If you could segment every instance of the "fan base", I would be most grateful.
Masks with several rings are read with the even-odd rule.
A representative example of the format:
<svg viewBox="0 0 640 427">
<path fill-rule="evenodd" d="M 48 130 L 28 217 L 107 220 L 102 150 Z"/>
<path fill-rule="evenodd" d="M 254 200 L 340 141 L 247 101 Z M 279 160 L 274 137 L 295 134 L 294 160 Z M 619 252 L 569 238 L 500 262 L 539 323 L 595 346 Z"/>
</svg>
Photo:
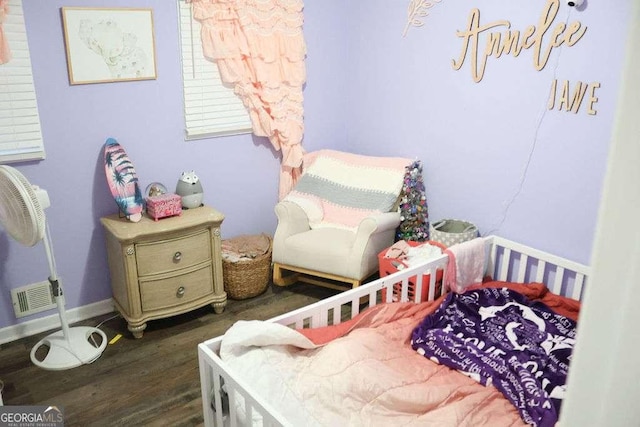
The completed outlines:
<svg viewBox="0 0 640 427">
<path fill-rule="evenodd" d="M 62 330 L 51 334 L 38 342 L 31 350 L 31 360 L 35 365 L 48 370 L 65 370 L 91 363 L 100 357 L 107 344 L 107 338 L 105 333 L 99 329 L 94 327 L 73 327 L 68 329 L 68 336 L 67 338 Z M 42 347 L 48 347 L 48 351 L 43 360 L 39 360 L 36 356 L 36 352 Z M 99 346 L 90 341 L 92 334 L 97 334 L 102 337 L 102 341 Z"/>
</svg>

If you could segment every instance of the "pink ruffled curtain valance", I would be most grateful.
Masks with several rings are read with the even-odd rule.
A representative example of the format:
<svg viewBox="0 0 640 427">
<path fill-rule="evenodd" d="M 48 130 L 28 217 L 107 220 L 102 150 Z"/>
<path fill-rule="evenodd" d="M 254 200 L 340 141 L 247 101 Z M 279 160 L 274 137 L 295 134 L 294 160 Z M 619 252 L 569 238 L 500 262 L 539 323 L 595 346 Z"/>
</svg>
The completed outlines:
<svg viewBox="0 0 640 427">
<path fill-rule="evenodd" d="M 7 39 L 4 33 L 3 24 L 5 21 L 5 19 L 9 12 L 8 0 L 0 0 L 0 64 L 8 63 L 11 58 L 11 55 Z"/>
<path fill-rule="evenodd" d="M 304 132 L 303 117 L 303 99 L 302 88 L 306 78 L 305 64 L 306 48 L 302 30 L 303 20 L 303 2 L 299 0 L 191 0 L 194 18 L 202 24 L 202 37 L 204 56 L 218 65 L 222 81 L 231 85 L 249 111 L 254 134 L 268 138 L 274 147 L 282 152 L 279 194 L 280 200 L 293 188 L 301 172 L 303 150 L 301 144 Z"/>
</svg>

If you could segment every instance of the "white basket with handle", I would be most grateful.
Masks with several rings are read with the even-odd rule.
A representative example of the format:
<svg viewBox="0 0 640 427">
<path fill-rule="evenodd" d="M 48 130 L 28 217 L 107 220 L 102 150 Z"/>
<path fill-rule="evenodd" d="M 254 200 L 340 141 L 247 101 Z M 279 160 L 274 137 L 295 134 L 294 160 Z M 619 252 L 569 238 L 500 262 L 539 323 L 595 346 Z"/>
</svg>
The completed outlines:
<svg viewBox="0 0 640 427">
<path fill-rule="evenodd" d="M 466 221 L 454 219 L 444 219 L 430 224 L 430 240 L 438 242 L 448 247 L 452 246 L 456 244 L 471 240 L 479 236 L 478 228 L 473 224 Z"/>
</svg>

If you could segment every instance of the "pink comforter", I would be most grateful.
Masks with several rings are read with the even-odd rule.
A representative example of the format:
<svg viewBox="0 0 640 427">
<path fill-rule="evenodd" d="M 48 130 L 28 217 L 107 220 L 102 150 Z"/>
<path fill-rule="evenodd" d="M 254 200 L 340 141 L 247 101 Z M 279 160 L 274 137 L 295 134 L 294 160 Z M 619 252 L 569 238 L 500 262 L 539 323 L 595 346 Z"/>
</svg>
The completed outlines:
<svg viewBox="0 0 640 427">
<path fill-rule="evenodd" d="M 348 322 L 331 327 L 293 331 L 285 327 L 280 336 L 280 325 L 264 325 L 265 331 L 260 330 L 265 322 L 248 322 L 238 329 L 255 336 L 234 337 L 233 326 L 229 331 L 230 339 L 220 355 L 243 375 L 244 379 L 263 389 L 269 387 L 262 394 L 295 425 L 412 426 L 525 426 L 517 411 L 495 388 L 483 386 L 456 371 L 429 361 L 410 348 L 409 341 L 412 331 L 421 320 L 436 309 L 441 300 L 421 304 L 405 303 L 383 304 L 370 309 Z M 578 307 L 570 301 L 559 301 L 541 285 L 527 285 L 526 289 L 520 289 L 516 284 L 517 290 L 569 314 L 577 315 Z M 506 286 L 503 282 L 488 286 Z"/>
</svg>

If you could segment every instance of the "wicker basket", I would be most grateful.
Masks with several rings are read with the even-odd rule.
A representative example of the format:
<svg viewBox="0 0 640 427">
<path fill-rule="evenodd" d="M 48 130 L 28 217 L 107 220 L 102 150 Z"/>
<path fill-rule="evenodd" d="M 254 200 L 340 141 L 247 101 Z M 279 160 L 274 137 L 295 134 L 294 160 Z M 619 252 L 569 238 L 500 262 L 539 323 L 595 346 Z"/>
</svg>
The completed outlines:
<svg viewBox="0 0 640 427">
<path fill-rule="evenodd" d="M 223 257 L 223 268 L 224 288 L 230 298 L 238 300 L 254 297 L 264 292 L 269 285 L 271 273 L 271 262 L 272 242 L 270 237 L 266 236 L 269 241 L 269 248 L 267 252 L 252 259 L 244 259 L 236 261 L 229 261 Z"/>
</svg>

